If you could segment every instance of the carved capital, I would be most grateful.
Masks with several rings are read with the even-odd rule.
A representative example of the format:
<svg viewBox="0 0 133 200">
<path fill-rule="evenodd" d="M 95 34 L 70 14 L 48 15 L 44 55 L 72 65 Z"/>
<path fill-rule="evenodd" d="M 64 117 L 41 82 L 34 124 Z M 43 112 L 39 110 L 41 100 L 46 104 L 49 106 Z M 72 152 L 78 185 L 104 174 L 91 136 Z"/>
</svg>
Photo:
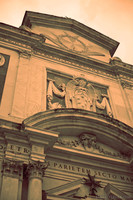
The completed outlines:
<svg viewBox="0 0 133 200">
<path fill-rule="evenodd" d="M 2 169 L 3 175 L 8 176 L 19 178 L 21 179 L 23 175 L 23 162 L 20 161 L 10 160 L 7 159 L 3 161 L 3 171 Z"/>
<path fill-rule="evenodd" d="M 47 170 L 48 164 L 47 162 L 33 161 L 29 163 L 27 167 L 27 173 L 29 178 L 38 178 L 42 179 L 43 175 L 44 177 L 45 172 L 46 168 Z"/>
</svg>

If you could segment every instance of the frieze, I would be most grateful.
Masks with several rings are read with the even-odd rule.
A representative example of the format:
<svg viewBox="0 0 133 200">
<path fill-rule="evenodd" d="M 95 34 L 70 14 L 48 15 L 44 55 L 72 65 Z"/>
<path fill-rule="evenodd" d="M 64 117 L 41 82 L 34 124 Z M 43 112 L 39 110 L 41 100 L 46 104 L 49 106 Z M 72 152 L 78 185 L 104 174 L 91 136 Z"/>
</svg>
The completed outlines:
<svg viewBox="0 0 133 200">
<path fill-rule="evenodd" d="M 3 41 L 13 44 L 18 45 L 22 47 L 31 48 L 30 46 L 19 42 L 16 42 L 16 41 L 5 38 L 2 38 L 2 43 Z"/>
<path fill-rule="evenodd" d="M 122 153 L 115 150 L 107 146 L 96 141 L 96 136 L 88 133 L 83 133 L 78 136 L 79 137 L 67 136 L 60 136 L 57 141 L 56 144 L 58 145 L 65 146 L 71 148 L 75 148 L 80 150 L 84 150 L 88 152 L 93 152 L 91 153 L 100 154 L 109 157 L 113 157 L 117 159 L 127 160 L 128 161 L 130 157 L 130 154 Z"/>
<path fill-rule="evenodd" d="M 48 109 L 55 109 L 65 107 L 59 101 L 53 102 L 54 100 L 54 95 L 59 98 L 60 98 L 64 99 L 64 103 L 66 108 L 74 108 L 83 109 L 95 112 L 98 112 L 106 114 L 111 117 L 113 116 L 110 104 L 109 103 L 109 99 L 106 93 L 107 93 L 106 89 L 103 89 L 103 93 L 104 91 L 103 95 L 101 90 L 100 92 L 100 89 L 96 89 L 96 86 L 95 86 L 84 78 L 82 77 L 73 77 L 73 79 L 72 80 L 68 80 L 66 83 L 62 82 L 58 85 L 56 80 L 60 78 L 55 77 L 56 81 L 53 79 L 49 77 L 48 80 L 47 99 L 48 105 Z M 106 112 L 101 112 L 104 111 Z"/>
<path fill-rule="evenodd" d="M 11 152 L 15 153 L 16 154 L 21 154 L 30 155 L 31 151 L 31 149 L 23 146 L 11 144 L 8 144 L 6 149 Z"/>
<path fill-rule="evenodd" d="M 65 162 L 54 161 L 52 160 L 48 160 L 48 167 L 47 171 L 48 169 L 52 169 L 56 170 L 55 169 L 59 171 L 69 172 L 71 173 L 80 174 L 84 176 L 85 174 L 87 177 L 88 173 L 92 175 L 92 176 L 96 176 L 98 178 L 109 180 L 121 182 L 126 183 L 133 183 L 133 175 L 129 174 L 131 175 L 124 175 L 126 174 L 116 172 L 112 173 L 112 172 L 99 169 L 100 170 L 96 169 L 95 169 L 91 167 L 82 167 L 77 165 L 73 165 L 69 163 Z"/>
<path fill-rule="evenodd" d="M 49 59 L 52 60 L 50 59 L 57 61 L 61 63 L 63 63 L 67 65 L 68 65 L 69 63 L 70 67 L 76 68 L 76 69 L 80 67 L 80 70 L 86 71 L 88 72 L 89 71 L 93 73 L 98 74 L 102 76 L 106 75 L 105 76 L 107 77 L 108 76 L 112 78 L 115 78 L 115 75 L 107 72 L 98 70 L 99 69 L 94 69 L 94 67 L 91 67 L 87 65 L 79 64 L 79 63 L 75 61 L 75 62 L 70 61 L 72 60 L 66 60 L 65 58 L 61 58 L 51 54 L 45 53 L 41 51 L 35 50 L 36 49 L 32 50 L 33 55 L 35 56 L 39 55 L 37 56 L 45 57 L 45 59 Z"/>
<path fill-rule="evenodd" d="M 114 75 L 113 75 L 109 73 L 108 73 L 98 70 L 88 67 L 88 66 L 84 66 L 80 64 L 79 64 L 76 62 L 72 62 L 72 61 L 57 57 L 53 55 L 48 55 L 50 54 L 42 52 L 38 51 L 38 49 L 36 50 L 30 46 L 22 43 L 11 40 L 10 39 L 2 38 L 2 41 L 6 41 L 6 42 L 21 46 L 21 47 L 25 47 L 29 49 L 31 49 L 31 54 L 35 56 L 40 55 L 46 58 L 51 58 L 49 59 L 60 61 L 58 62 L 63 62 L 67 64 L 69 64 L 74 67 L 75 66 L 80 67 L 80 69 L 85 69 L 86 71 L 86 67 L 87 67 L 87 72 L 88 70 L 101 74 L 103 77 L 103 74 L 107 75 L 111 77 L 114 77 Z"/>
</svg>

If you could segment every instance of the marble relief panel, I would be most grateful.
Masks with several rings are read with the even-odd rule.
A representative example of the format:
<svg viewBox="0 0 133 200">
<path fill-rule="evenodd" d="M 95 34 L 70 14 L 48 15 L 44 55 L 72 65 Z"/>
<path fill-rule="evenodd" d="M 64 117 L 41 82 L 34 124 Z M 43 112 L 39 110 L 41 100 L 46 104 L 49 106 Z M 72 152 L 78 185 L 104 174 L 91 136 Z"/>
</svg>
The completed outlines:
<svg viewBox="0 0 133 200">
<path fill-rule="evenodd" d="M 111 117 L 113 116 L 113 115 L 109 100 L 107 93 L 107 87 L 103 86 L 90 82 L 84 78 L 82 77 L 72 77 L 60 74 L 57 72 L 48 72 L 47 75 L 47 109 L 69 108 L 73 108 L 82 109 L 107 115 Z"/>
</svg>

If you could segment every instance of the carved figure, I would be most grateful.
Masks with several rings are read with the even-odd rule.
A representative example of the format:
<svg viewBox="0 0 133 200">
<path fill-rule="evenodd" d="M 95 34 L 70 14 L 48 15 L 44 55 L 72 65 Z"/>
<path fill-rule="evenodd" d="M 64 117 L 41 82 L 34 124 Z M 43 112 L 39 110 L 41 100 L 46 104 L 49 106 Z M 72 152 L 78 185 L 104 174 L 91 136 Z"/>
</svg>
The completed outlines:
<svg viewBox="0 0 133 200">
<path fill-rule="evenodd" d="M 108 101 L 108 97 L 106 94 L 102 94 L 101 97 L 103 98 L 101 102 L 100 101 L 94 87 L 93 87 L 91 83 L 89 83 L 86 79 L 79 77 L 75 78 L 74 78 L 67 83 L 67 85 L 66 85 L 63 83 L 56 87 L 54 83 L 55 81 L 51 79 L 48 79 L 49 81 L 47 94 L 48 106 L 49 109 L 53 109 L 62 108 L 62 105 L 58 102 L 56 102 L 52 103 L 53 99 L 53 94 L 60 98 L 64 98 L 66 108 L 74 108 L 83 109 L 91 111 L 96 112 L 96 108 L 103 110 L 106 109 L 107 113 L 111 118 L 112 116 L 112 112 Z"/>
<path fill-rule="evenodd" d="M 90 187 L 90 191 L 89 195 L 94 196 L 99 196 L 96 194 L 97 190 L 96 188 L 98 187 L 102 188 L 101 184 L 100 186 L 101 181 L 95 181 L 95 176 L 91 176 L 88 172 L 88 177 L 89 179 L 84 178 L 82 179 L 86 182 L 82 183 Z"/>
<path fill-rule="evenodd" d="M 100 95 L 103 97 L 102 101 L 103 102 L 99 103 L 99 99 L 97 95 L 96 98 L 96 107 L 103 110 L 106 109 L 108 115 L 111 117 L 113 116 L 112 111 L 109 104 L 108 100 L 108 96 L 105 94 Z"/>
<path fill-rule="evenodd" d="M 96 136 L 86 133 L 83 133 L 79 136 L 80 140 L 80 141 L 86 151 L 86 148 L 91 148 L 92 147 L 95 142 L 96 144 Z"/>
<path fill-rule="evenodd" d="M 48 104 L 48 108 L 51 109 L 61 108 L 63 106 L 58 102 L 52 103 L 53 97 L 53 93 L 59 97 L 63 97 L 61 98 L 65 97 L 66 92 L 65 89 L 65 84 L 63 83 L 59 85 L 59 89 L 60 89 L 59 91 L 54 84 L 54 80 L 50 79 L 49 78 L 49 82 L 47 96 Z M 63 91 L 60 91 L 61 89 Z"/>
</svg>

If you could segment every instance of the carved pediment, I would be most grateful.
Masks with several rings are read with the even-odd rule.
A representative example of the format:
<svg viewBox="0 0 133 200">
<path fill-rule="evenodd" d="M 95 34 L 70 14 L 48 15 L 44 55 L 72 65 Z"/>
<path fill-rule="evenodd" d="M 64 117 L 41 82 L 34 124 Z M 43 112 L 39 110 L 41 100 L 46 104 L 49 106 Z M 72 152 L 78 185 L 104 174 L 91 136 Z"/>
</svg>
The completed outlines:
<svg viewBox="0 0 133 200">
<path fill-rule="evenodd" d="M 90 199 L 88 200 L 94 199 L 92 200 L 99 199 L 103 199 L 101 198 L 97 195 L 92 195 L 91 193 L 93 189 L 94 188 L 90 181 L 86 182 L 91 184 L 85 184 L 85 183 L 84 179 L 80 178 L 75 181 L 71 181 L 70 183 L 67 183 L 63 185 L 56 187 L 56 186 L 53 188 L 46 191 L 46 193 L 49 195 L 47 196 L 52 195 L 60 198 L 61 197 L 76 199 L 87 199 L 85 200 Z M 95 183 L 98 183 L 98 181 L 95 181 Z M 96 189 L 97 187 L 97 186 L 95 187 Z"/>
<path fill-rule="evenodd" d="M 72 19 L 68 18 L 52 16 L 52 15 L 43 14 L 27 11 L 24 18 L 22 25 L 31 28 L 31 31 L 38 34 L 43 34 L 46 38 L 46 44 L 56 45 L 59 47 L 72 52 L 79 53 L 85 56 L 93 57 L 97 59 L 103 60 L 107 62 L 109 61 L 109 57 L 113 55 L 119 43 L 106 36 Z"/>
<path fill-rule="evenodd" d="M 86 57 L 90 57 L 107 62 L 109 62 L 110 58 L 110 56 L 109 51 L 108 51 L 101 46 L 98 45 L 76 34 L 71 31 L 58 30 L 50 28 L 45 27 L 42 28 L 34 30 L 35 33 L 43 35 L 46 38 L 45 43 L 46 44 L 51 45 L 54 47 L 55 47 L 59 48 L 63 50 L 63 49 L 72 53 L 75 53 Z"/>
<path fill-rule="evenodd" d="M 129 161 L 129 156 L 125 155 L 124 155 L 120 152 L 119 151 L 114 149 L 107 144 L 107 145 L 102 143 L 98 141 L 97 140 L 96 136 L 92 134 L 85 132 L 75 137 L 73 136 L 60 136 L 57 141 L 55 145 L 65 146 L 67 148 L 72 148 L 76 149 L 80 151 L 85 151 L 89 153 L 92 153 L 93 156 L 102 156 L 108 158 L 116 159 L 120 160 L 124 160 Z"/>
</svg>

